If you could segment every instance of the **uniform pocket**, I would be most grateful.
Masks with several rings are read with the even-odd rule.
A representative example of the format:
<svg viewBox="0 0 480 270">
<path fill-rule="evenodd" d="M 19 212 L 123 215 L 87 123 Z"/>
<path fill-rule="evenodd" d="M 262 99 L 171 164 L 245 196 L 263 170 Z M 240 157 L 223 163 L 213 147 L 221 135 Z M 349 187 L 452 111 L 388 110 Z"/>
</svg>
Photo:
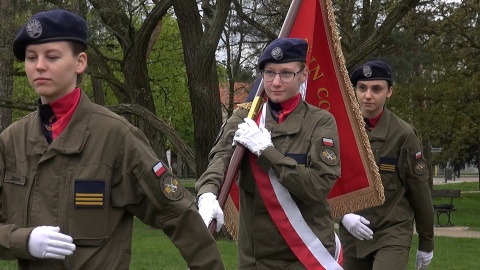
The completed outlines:
<svg viewBox="0 0 480 270">
<path fill-rule="evenodd" d="M 21 226 L 25 226 L 24 221 L 24 210 L 26 206 L 26 198 L 27 190 L 26 181 L 27 177 L 14 173 L 6 172 L 3 180 L 2 195 L 2 201 L 1 205 L 2 211 L 2 216 L 7 219 L 7 223 L 14 224 Z"/>
<path fill-rule="evenodd" d="M 381 177 L 383 186 L 385 190 L 395 190 L 398 188 L 397 177 L 396 173 L 388 173 L 382 172 L 380 173 Z"/>
<path fill-rule="evenodd" d="M 14 224 L 22 227 L 26 226 L 26 216 L 23 212 L 27 209 L 28 197 L 28 189 L 31 181 L 28 176 L 29 169 L 29 165 L 27 162 L 18 160 L 13 157 L 6 157 L 6 170 L 2 184 L 1 192 L 2 192 L 1 202 L 2 214 L 2 218 L 5 218 L 7 223 Z"/>
<path fill-rule="evenodd" d="M 92 165 L 88 166 L 81 166 L 68 171 L 67 176 L 69 183 L 69 187 L 67 199 L 68 201 L 66 210 L 68 234 L 73 237 L 75 245 L 84 246 L 100 246 L 106 241 L 111 233 L 110 224 L 115 218 L 114 214 L 120 215 L 120 210 L 112 209 L 110 205 L 110 187 L 111 167 L 104 165 Z"/>
</svg>

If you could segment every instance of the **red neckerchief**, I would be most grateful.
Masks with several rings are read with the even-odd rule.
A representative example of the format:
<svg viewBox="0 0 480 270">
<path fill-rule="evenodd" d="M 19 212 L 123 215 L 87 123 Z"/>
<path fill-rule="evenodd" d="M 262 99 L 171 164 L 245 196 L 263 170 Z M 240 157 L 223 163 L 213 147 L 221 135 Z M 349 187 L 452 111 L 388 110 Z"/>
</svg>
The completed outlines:
<svg viewBox="0 0 480 270">
<path fill-rule="evenodd" d="M 297 106 L 301 99 L 301 96 L 299 92 L 297 95 L 293 97 L 286 101 L 279 103 L 280 106 L 282 109 L 280 113 L 277 117 L 278 117 L 278 122 L 279 124 L 283 122 L 287 117 Z M 270 105 L 274 102 L 269 101 Z M 258 119 L 260 118 L 257 118 L 257 125 L 258 123 Z M 278 104 L 278 103 L 274 103 L 277 104 Z"/>
<path fill-rule="evenodd" d="M 366 123 L 368 120 L 367 126 L 370 131 L 374 129 L 377 124 L 383 113 L 383 108 L 379 115 L 373 118 L 368 119 L 368 118 L 365 119 Z"/>
<path fill-rule="evenodd" d="M 46 104 L 41 104 L 39 107 L 42 123 L 42 129 L 44 134 L 46 138 L 49 143 L 59 136 L 67 126 L 76 109 L 79 102 L 81 93 L 80 88 L 76 88 L 71 92 L 59 99 L 50 103 Z"/>
</svg>

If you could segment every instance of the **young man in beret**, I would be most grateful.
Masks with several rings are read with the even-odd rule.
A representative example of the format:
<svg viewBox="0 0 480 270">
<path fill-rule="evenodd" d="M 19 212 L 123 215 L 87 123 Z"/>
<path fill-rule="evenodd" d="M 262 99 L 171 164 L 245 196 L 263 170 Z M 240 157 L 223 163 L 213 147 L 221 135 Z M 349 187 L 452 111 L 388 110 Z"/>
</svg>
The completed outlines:
<svg viewBox="0 0 480 270">
<path fill-rule="evenodd" d="M 340 174 L 339 142 L 335 119 L 330 113 L 308 104 L 303 101 L 299 92 L 301 85 L 307 80 L 308 72 L 306 61 L 307 44 L 303 39 L 279 38 L 270 43 L 259 59 L 258 66 L 262 74 L 267 100 L 263 105 L 258 117 L 254 120 L 246 118 L 250 104 L 242 104 L 225 123 L 209 156 L 210 162 L 207 169 L 197 182 L 197 187 L 199 198 L 199 211 L 208 227 L 213 218 L 223 221 L 223 213 L 218 204 L 217 197 L 219 189 L 236 144 L 244 145 L 247 149 L 242 161 L 238 180 L 240 212 L 238 239 L 238 269 L 321 269 L 320 265 L 327 269 L 342 269 L 337 262 L 340 245 L 334 232 L 334 224 L 326 197 Z M 218 221 L 217 230 L 223 225 Z"/>
<path fill-rule="evenodd" d="M 16 58 L 25 62 L 25 69 L 29 82 L 38 95 L 38 110 L 15 122 L 0 135 L 1 220 L 0 227 L 0 259 L 18 259 L 18 269 L 129 269 L 130 261 L 133 220 L 134 216 L 150 226 L 162 229 L 179 250 L 190 269 L 223 269 L 219 251 L 213 238 L 204 225 L 194 203 L 195 198 L 183 188 L 176 176 L 168 172 L 164 164 L 157 158 L 145 136 L 123 118 L 102 107 L 92 103 L 78 86 L 79 80 L 87 65 L 87 34 L 86 23 L 81 17 L 64 10 L 52 10 L 35 14 L 20 30 L 14 41 L 13 51 Z"/>
<path fill-rule="evenodd" d="M 411 245 L 414 223 L 419 236 L 416 265 L 418 269 L 426 269 L 433 256 L 434 215 L 429 187 L 427 179 L 429 174 L 427 170 L 421 144 L 414 128 L 388 110 L 384 105 L 393 92 L 392 71 L 388 65 L 381 61 L 371 61 L 364 64 L 352 72 L 350 79 L 355 88 L 361 111 L 366 123 L 366 128 L 372 150 L 379 168 L 385 195 L 385 203 L 380 206 L 345 215 L 341 218 L 340 235 L 344 250 L 344 269 L 349 270 L 402 270 L 407 268 L 409 251 Z"/>
</svg>

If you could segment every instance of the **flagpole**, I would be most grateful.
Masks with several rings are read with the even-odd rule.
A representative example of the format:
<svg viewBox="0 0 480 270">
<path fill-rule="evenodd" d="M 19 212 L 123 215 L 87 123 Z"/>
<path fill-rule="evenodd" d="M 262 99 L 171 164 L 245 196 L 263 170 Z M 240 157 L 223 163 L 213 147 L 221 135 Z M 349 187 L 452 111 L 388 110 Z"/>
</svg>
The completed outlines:
<svg viewBox="0 0 480 270">
<path fill-rule="evenodd" d="M 225 205 L 233 183 L 236 180 L 240 166 L 245 150 L 245 146 L 237 143 L 231 158 L 222 184 L 218 194 L 217 199 L 221 208 L 224 209 Z M 280 32 L 278 37 L 281 38 L 289 36 L 292 27 L 301 4 L 303 0 L 293 0 L 290 6 Z M 256 120 L 259 111 L 263 102 L 265 93 L 263 83 L 263 78 L 262 78 L 258 87 L 253 101 L 247 117 L 251 119 Z M 216 227 L 216 220 L 212 220 L 209 226 L 209 231 L 213 234 Z"/>
</svg>

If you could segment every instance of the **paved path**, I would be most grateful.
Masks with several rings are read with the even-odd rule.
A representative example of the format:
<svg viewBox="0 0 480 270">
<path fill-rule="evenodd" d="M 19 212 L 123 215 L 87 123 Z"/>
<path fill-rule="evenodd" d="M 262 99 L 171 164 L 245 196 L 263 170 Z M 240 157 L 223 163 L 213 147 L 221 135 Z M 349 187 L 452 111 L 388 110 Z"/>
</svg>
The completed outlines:
<svg viewBox="0 0 480 270">
<path fill-rule="evenodd" d="M 433 180 L 433 184 L 435 185 L 439 184 L 439 185 L 455 183 L 470 182 L 479 182 L 479 177 L 477 176 L 464 176 L 466 177 L 456 178 L 455 182 L 454 180 L 448 180 L 446 183 L 444 177 L 434 177 Z"/>
<path fill-rule="evenodd" d="M 458 237 L 456 238 L 479 238 L 480 240 L 480 231 L 473 231 L 469 230 L 469 227 L 464 227 L 456 226 L 454 227 L 435 227 L 435 233 L 434 231 L 435 236 Z"/>
</svg>

